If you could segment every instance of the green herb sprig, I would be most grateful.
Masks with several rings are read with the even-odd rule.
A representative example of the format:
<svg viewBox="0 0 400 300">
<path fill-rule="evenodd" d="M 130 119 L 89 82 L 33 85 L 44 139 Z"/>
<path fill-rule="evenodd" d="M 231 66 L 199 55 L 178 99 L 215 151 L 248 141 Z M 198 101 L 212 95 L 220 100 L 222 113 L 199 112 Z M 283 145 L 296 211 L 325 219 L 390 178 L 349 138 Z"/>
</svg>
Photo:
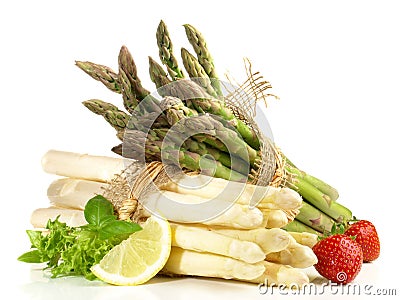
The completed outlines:
<svg viewBox="0 0 400 300">
<path fill-rule="evenodd" d="M 53 221 L 49 220 L 46 226 L 47 232 L 44 233 L 36 230 L 28 230 L 26 231 L 30 240 L 32 250 L 21 255 L 17 260 L 28 263 L 42 263 L 47 262 L 46 269 L 50 270 L 52 277 L 71 276 L 83 276 L 91 281 L 96 278 L 89 269 L 96 264 L 115 246 L 127 238 L 133 233 L 142 229 L 138 224 L 128 221 L 124 221 L 118 220 L 114 213 L 112 204 L 105 198 L 101 195 L 97 195 L 88 201 L 84 210 L 84 215 L 88 224 L 78 227 L 70 227 L 59 221 L 59 216 Z"/>
</svg>

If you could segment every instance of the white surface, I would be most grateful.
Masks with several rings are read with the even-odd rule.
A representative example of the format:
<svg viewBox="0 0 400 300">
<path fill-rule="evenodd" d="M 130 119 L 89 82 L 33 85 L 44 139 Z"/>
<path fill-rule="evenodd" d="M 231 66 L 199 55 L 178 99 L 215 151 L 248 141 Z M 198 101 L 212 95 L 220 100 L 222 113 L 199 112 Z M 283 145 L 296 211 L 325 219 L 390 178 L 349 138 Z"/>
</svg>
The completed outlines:
<svg viewBox="0 0 400 300">
<path fill-rule="evenodd" d="M 258 292 L 255 286 L 222 281 L 185 279 L 175 280 L 156 280 L 149 285 L 127 288 L 96 286 L 81 279 L 66 278 L 55 280 L 43 279 L 38 272 L 30 272 L 31 266 L 16 262 L 16 257 L 30 247 L 24 230 L 30 227 L 29 216 L 34 208 L 47 206 L 46 189 L 54 177 L 42 172 L 40 162 L 42 155 L 51 148 L 62 150 L 110 155 L 109 149 L 117 143 L 113 130 L 106 123 L 83 108 L 80 102 L 94 97 L 120 104 L 120 98 L 76 68 L 73 60 L 89 60 L 116 68 L 120 45 L 126 44 L 136 60 L 143 83 L 153 89 L 147 73 L 147 55 L 158 58 L 154 32 L 160 19 L 164 19 L 173 38 L 177 55 L 181 46 L 191 49 L 185 38 L 182 24 L 191 23 L 205 35 L 221 76 L 227 69 L 239 82 L 244 75 L 242 56 L 250 57 L 254 70 L 258 70 L 273 84 L 273 90 L 282 100 L 269 102 L 268 116 L 275 140 L 293 161 L 308 172 L 322 178 L 339 189 L 341 202 L 352 209 L 357 217 L 369 219 L 376 224 L 382 241 L 382 257 L 373 264 L 364 266 L 357 280 L 365 284 L 374 284 L 378 288 L 395 288 L 399 263 L 395 242 L 395 223 L 398 219 L 400 197 L 398 191 L 399 145 L 398 141 L 400 92 L 398 87 L 400 65 L 398 35 L 400 23 L 396 1 L 206 1 L 171 1 L 70 1 L 61 3 L 53 1 L 10 1 L 2 3 L 0 11 L 1 40 L 0 55 L 0 73 L 1 125 L 3 144 L 1 148 L 3 215 L 0 219 L 3 232 L 1 246 L 1 286 L 20 299 L 40 299 L 81 298 L 118 299 L 125 295 L 147 299 L 228 298 L 232 299 L 257 298 Z"/>
<path fill-rule="evenodd" d="M 280 290 L 276 288 L 259 288 L 258 285 L 219 279 L 199 278 L 178 278 L 158 277 L 154 278 L 144 285 L 132 287 L 111 286 L 98 281 L 88 281 L 84 279 L 75 277 L 51 279 L 43 275 L 42 271 L 27 265 L 19 265 L 17 269 L 23 276 L 15 276 L 12 287 L 19 299 L 63 300 L 76 299 L 94 299 L 98 300 L 125 299 L 143 299 L 150 300 L 173 299 L 191 299 L 195 300 L 202 299 L 267 299 L 272 296 L 276 299 L 284 299 L 292 295 L 302 299 L 315 299 L 315 296 L 321 296 L 325 299 L 356 298 L 372 299 L 382 293 L 399 295 L 399 289 L 394 278 L 390 278 L 385 274 L 383 264 L 385 260 L 382 259 L 373 264 L 365 264 L 362 271 L 354 282 L 345 286 L 323 285 L 327 282 L 316 278 L 314 285 L 304 290 Z M 316 275 L 315 271 L 310 270 L 310 275 Z"/>
</svg>

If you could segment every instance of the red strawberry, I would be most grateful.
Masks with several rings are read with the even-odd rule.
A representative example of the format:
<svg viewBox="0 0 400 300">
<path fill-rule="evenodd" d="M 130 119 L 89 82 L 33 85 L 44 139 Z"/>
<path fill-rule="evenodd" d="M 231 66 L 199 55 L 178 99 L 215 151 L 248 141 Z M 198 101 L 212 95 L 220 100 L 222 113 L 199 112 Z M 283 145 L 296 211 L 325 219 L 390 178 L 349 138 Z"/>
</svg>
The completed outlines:
<svg viewBox="0 0 400 300">
<path fill-rule="evenodd" d="M 371 222 L 364 220 L 360 220 L 353 224 L 346 230 L 344 234 L 350 236 L 355 236 L 355 241 L 360 244 L 363 252 L 363 256 L 364 262 L 370 262 L 378 258 L 380 254 L 380 243 L 378 235 L 375 226 Z"/>
<path fill-rule="evenodd" d="M 320 241 L 312 248 L 318 259 L 318 263 L 314 265 L 317 271 L 324 277 L 333 282 L 345 284 L 351 282 L 357 275 L 361 269 L 363 258 L 361 246 L 348 236 L 343 234 L 335 234 Z"/>
</svg>

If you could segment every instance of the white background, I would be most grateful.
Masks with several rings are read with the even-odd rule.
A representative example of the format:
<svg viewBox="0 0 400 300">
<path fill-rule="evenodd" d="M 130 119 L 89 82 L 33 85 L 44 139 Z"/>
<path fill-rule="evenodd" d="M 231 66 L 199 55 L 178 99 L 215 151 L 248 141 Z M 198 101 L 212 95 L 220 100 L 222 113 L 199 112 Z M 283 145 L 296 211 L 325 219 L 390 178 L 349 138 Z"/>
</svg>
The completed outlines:
<svg viewBox="0 0 400 300">
<path fill-rule="evenodd" d="M 1 234 L 2 282 L 19 298 L 50 299 L 55 291 L 59 299 L 76 295 L 70 287 L 86 285 L 80 281 L 60 281 L 44 284 L 31 279 L 30 267 L 16 261 L 17 256 L 29 249 L 29 243 L 23 230 L 30 228 L 29 217 L 34 208 L 47 206 L 46 188 L 54 178 L 41 170 L 40 158 L 49 149 L 111 155 L 109 149 L 118 142 L 112 129 L 100 118 L 89 112 L 81 105 L 81 101 L 96 98 L 120 104 L 120 96 L 112 93 L 74 66 L 74 60 L 87 60 L 117 68 L 117 56 L 121 46 L 126 45 L 134 56 L 143 82 L 148 89 L 154 89 L 148 75 L 148 56 L 158 59 L 155 31 L 161 18 L 166 22 L 173 40 L 177 57 L 181 46 L 191 49 L 185 38 L 183 24 L 190 23 L 199 29 L 206 38 L 220 76 L 228 71 L 240 81 L 244 76 L 242 57 L 249 57 L 255 70 L 259 70 L 273 85 L 273 92 L 280 97 L 279 101 L 271 100 L 267 112 L 276 142 L 298 166 L 330 183 L 340 191 L 340 202 L 352 209 L 356 217 L 368 219 L 375 223 L 381 237 L 382 258 L 361 270 L 360 280 L 382 288 L 397 287 L 395 270 L 399 265 L 395 245 L 399 206 L 399 120 L 400 82 L 399 10 L 395 1 L 174 1 L 163 1 L 8 1 L 0 6 L 0 55 L 1 147 L 2 199 Z M 174 294 L 176 298 L 200 297 L 239 298 L 257 296 L 256 288 L 232 283 L 199 280 L 179 283 L 155 284 L 129 289 L 89 287 L 76 290 L 87 293 L 87 298 L 101 294 L 106 300 L 127 294 L 148 299 L 165 299 Z"/>
</svg>

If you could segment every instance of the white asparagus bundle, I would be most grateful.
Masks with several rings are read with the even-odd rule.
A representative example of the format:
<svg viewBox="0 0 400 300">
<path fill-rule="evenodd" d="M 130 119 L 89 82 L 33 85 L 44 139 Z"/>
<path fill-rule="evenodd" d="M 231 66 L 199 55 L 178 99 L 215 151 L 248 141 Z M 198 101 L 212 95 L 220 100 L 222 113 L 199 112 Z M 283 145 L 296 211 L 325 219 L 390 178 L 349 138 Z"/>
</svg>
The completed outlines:
<svg viewBox="0 0 400 300">
<path fill-rule="evenodd" d="M 202 203 L 217 198 L 220 203 L 227 202 L 229 208 L 217 217 L 195 224 L 188 224 L 191 216 L 181 216 L 177 211 L 176 223 L 171 222 L 172 236 L 172 248 L 171 255 L 163 271 L 167 273 L 234 279 L 258 283 L 293 284 L 301 285 L 308 282 L 308 276 L 293 266 L 308 267 L 315 263 L 315 257 L 304 249 L 312 250 L 299 242 L 312 244 L 313 236 L 292 236 L 287 232 L 277 228 L 286 225 L 301 206 L 301 198 L 299 194 L 287 188 L 268 188 L 234 183 L 221 179 L 200 175 L 191 177 L 185 176 L 185 181 L 179 181 L 179 185 L 171 182 L 162 186 L 161 192 L 147 195 L 145 201 L 155 204 L 167 197 L 179 203 L 190 204 Z M 48 219 L 54 219 L 60 214 L 60 220 L 71 226 L 78 226 L 86 224 L 83 213 L 83 209 L 87 201 L 96 194 L 101 194 L 115 176 L 121 172 L 129 163 L 123 159 L 79 154 L 52 150 L 47 153 L 42 160 L 43 168 L 46 172 L 69 177 L 53 181 L 48 190 L 48 196 L 53 207 L 35 210 L 32 216 L 31 222 L 35 227 L 44 228 Z M 193 190 L 188 184 L 188 178 L 197 180 L 197 186 L 205 181 L 210 181 L 207 185 Z M 239 197 L 234 204 L 231 198 L 237 189 Z"/>
<path fill-rule="evenodd" d="M 265 272 L 265 268 L 263 262 L 252 264 L 231 258 L 204 252 L 197 252 L 176 247 L 172 247 L 169 259 L 163 269 L 163 272 L 168 274 L 189 275 L 207 277 L 212 277 L 228 279 L 249 280 L 255 279 L 261 276 Z"/>
</svg>

